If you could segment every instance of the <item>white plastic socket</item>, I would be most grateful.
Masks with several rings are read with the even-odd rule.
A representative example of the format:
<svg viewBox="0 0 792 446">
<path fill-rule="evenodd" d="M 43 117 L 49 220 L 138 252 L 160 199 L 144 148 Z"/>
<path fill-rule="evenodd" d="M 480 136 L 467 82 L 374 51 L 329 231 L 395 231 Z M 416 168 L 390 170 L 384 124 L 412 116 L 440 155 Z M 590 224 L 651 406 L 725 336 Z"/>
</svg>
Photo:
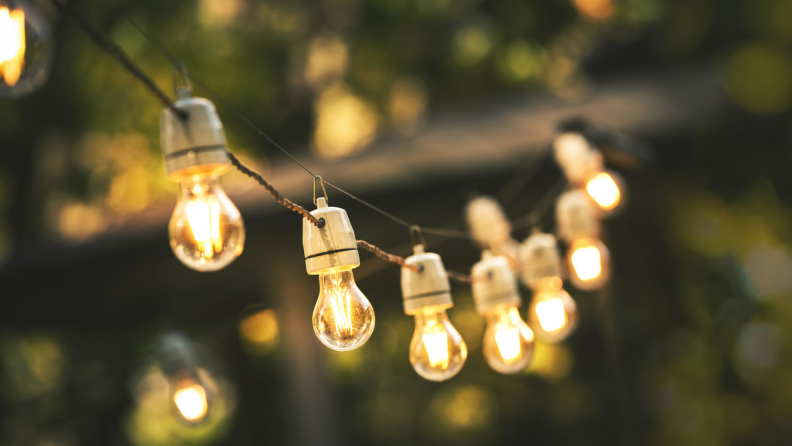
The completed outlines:
<svg viewBox="0 0 792 446">
<path fill-rule="evenodd" d="M 226 142 L 221 121 L 212 102 L 203 98 L 187 97 L 176 101 L 174 105 L 188 114 L 187 119 L 182 119 L 169 108 L 164 108 L 161 114 L 161 144 L 167 172 L 172 179 L 178 179 L 195 173 L 214 172 L 221 173 L 229 168 L 230 164 L 226 151 Z"/>
<path fill-rule="evenodd" d="M 453 304 L 448 277 L 440 256 L 434 253 L 426 253 L 422 244 L 414 245 L 414 255 L 405 259 L 405 264 L 421 268 L 419 273 L 406 268 L 402 268 L 401 283 L 402 289 L 404 310 L 407 315 L 414 315 L 424 308 L 432 306 L 441 306 L 449 309 Z"/>
<path fill-rule="evenodd" d="M 553 143 L 555 157 L 557 162 L 564 172 L 569 182 L 573 184 L 580 185 L 584 183 L 596 173 L 602 171 L 603 167 L 603 161 L 601 153 L 590 145 L 588 141 L 581 134 L 572 132 L 567 132 L 556 136 Z"/>
<path fill-rule="evenodd" d="M 319 197 L 317 201 L 317 208 L 310 213 L 318 219 L 324 219 L 324 225 L 320 228 L 311 223 L 307 219 L 303 219 L 303 242 L 306 267 L 308 274 L 317 275 L 336 269 L 350 269 L 358 267 L 360 262 L 355 235 L 347 214 L 344 209 L 333 207 L 328 207 L 325 197 Z"/>
<path fill-rule="evenodd" d="M 556 238 L 553 235 L 544 233 L 536 233 L 527 238 L 521 248 L 520 254 L 521 278 L 525 285 L 534 290 L 542 284 L 545 279 L 555 277 L 562 278 L 562 273 L 561 258 L 558 250 Z"/>
<path fill-rule="evenodd" d="M 489 249 L 497 249 L 510 245 L 512 241 L 511 234 L 511 226 L 501 206 L 493 197 L 485 196 L 481 196 L 470 201 L 467 205 L 465 211 L 467 221 L 471 231 L 476 241 L 482 248 Z"/>
<path fill-rule="evenodd" d="M 597 212 L 591 199 L 582 189 L 575 189 L 566 192 L 559 197 L 556 208 L 559 236 L 569 242 L 582 237 L 598 237 L 600 229 L 600 224 L 596 216 Z"/>
<path fill-rule="evenodd" d="M 483 315 L 489 310 L 497 305 L 508 304 L 520 305 L 522 301 L 517 288 L 516 278 L 511 270 L 509 261 L 503 256 L 493 256 L 490 251 L 483 251 L 481 260 L 473 266 L 471 275 L 473 280 L 472 293 L 477 312 Z"/>
</svg>

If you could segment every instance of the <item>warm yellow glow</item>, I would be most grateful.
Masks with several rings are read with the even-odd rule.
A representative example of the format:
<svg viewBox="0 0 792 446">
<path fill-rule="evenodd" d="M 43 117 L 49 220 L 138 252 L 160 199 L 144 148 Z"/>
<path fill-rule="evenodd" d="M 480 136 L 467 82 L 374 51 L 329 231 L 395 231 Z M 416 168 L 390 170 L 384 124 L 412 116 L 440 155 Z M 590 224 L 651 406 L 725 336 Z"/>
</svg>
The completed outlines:
<svg viewBox="0 0 792 446">
<path fill-rule="evenodd" d="M 554 332 L 560 330 L 566 326 L 567 322 L 567 314 L 563 302 L 558 298 L 548 300 L 539 302 L 536 305 L 536 312 L 542 329 L 548 332 Z"/>
<path fill-rule="evenodd" d="M 482 344 L 482 351 L 489 366 L 500 373 L 508 374 L 519 373 L 527 368 L 532 358 L 535 335 L 520 317 L 518 308 L 512 304 L 502 304 L 488 310 L 486 314 L 487 326 Z"/>
<path fill-rule="evenodd" d="M 241 337 L 250 344 L 258 349 L 267 348 L 275 344 L 279 335 L 279 328 L 277 318 L 273 310 L 264 310 L 247 317 L 239 322 L 239 329 Z"/>
<path fill-rule="evenodd" d="M 611 210 L 618 206 L 621 200 L 621 194 L 617 184 L 611 175 L 605 172 L 601 172 L 588 181 L 586 185 L 586 190 L 590 197 L 604 210 Z"/>
<path fill-rule="evenodd" d="M 594 246 L 577 248 L 571 255 L 571 261 L 577 277 L 584 281 L 587 281 L 595 279 L 601 275 L 601 258 L 599 250 Z"/>
<path fill-rule="evenodd" d="M 205 389 L 199 384 L 189 379 L 180 381 L 178 388 L 174 394 L 174 401 L 182 416 L 189 421 L 197 422 L 204 418 L 208 410 L 208 406 Z"/>
<path fill-rule="evenodd" d="M 9 7 L 0 7 L 0 75 L 9 86 L 14 86 L 18 81 L 24 66 L 25 42 L 25 23 L 24 12 L 20 10 L 9 11 Z"/>
<path fill-rule="evenodd" d="M 511 329 L 501 330 L 495 333 L 495 337 L 501 356 L 506 363 L 509 364 L 519 357 L 521 353 L 520 342 L 520 334 L 518 328 L 509 328 Z"/>
<path fill-rule="evenodd" d="M 444 331 L 441 332 L 429 333 L 423 334 L 422 338 L 428 354 L 430 365 L 434 367 L 448 368 L 448 334 Z"/>
<path fill-rule="evenodd" d="M 612 0 L 573 0 L 574 4 L 581 14 L 592 20 L 603 20 L 611 16 L 614 11 L 614 6 Z"/>
<path fill-rule="evenodd" d="M 347 156 L 363 148 L 373 141 L 377 132 L 377 114 L 373 107 L 367 102 L 350 92 L 348 88 L 341 86 L 331 86 L 326 89 L 316 101 L 317 120 L 314 141 L 318 154 L 327 158 L 337 158 Z"/>
<path fill-rule="evenodd" d="M 179 259 L 188 266 L 199 271 L 211 271 L 219 269 L 230 263 L 242 252 L 244 241 L 244 225 L 239 212 L 222 189 L 219 178 L 213 174 L 197 174 L 181 180 L 181 193 L 169 226 L 170 241 L 174 252 Z"/>
<path fill-rule="evenodd" d="M 354 278 L 351 269 L 342 271 L 334 271 L 320 275 L 320 294 L 313 315 L 313 324 L 316 335 L 325 345 L 335 350 L 351 350 L 359 347 L 368 340 L 374 328 L 375 318 L 372 306 L 354 282 Z"/>
<path fill-rule="evenodd" d="M 467 356 L 467 346 L 457 331 L 450 322 L 444 308 L 440 306 L 424 308 L 422 312 L 415 314 L 416 322 L 416 328 L 410 346 L 410 361 L 417 373 L 428 380 L 437 381 L 443 381 L 456 375 L 463 366 Z"/>
</svg>

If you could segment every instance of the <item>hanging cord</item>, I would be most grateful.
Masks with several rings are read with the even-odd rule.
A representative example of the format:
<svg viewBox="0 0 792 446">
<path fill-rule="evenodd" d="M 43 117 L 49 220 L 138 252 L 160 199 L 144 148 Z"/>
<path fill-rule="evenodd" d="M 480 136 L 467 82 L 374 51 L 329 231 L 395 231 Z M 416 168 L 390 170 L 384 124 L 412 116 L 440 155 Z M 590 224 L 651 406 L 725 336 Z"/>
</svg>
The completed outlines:
<svg viewBox="0 0 792 446">
<path fill-rule="evenodd" d="M 176 107 L 173 100 L 157 86 L 153 80 L 144 73 L 141 69 L 136 66 L 123 49 L 114 42 L 105 37 L 97 30 L 80 14 L 70 5 L 65 4 L 60 0 L 51 0 L 54 5 L 64 14 L 69 16 L 81 27 L 86 31 L 94 42 L 104 51 L 114 57 L 122 64 L 124 68 L 134 76 L 161 102 L 170 109 L 181 119 L 185 119 L 189 116 L 185 111 Z"/>
<path fill-rule="evenodd" d="M 325 184 L 361 203 L 395 222 L 412 230 L 416 228 L 420 231 L 440 236 L 468 239 L 472 239 L 470 232 L 438 228 L 421 228 L 391 214 L 322 179 L 301 163 L 218 94 L 201 81 L 188 73 L 183 63 L 179 62 L 167 48 L 152 35 L 143 29 L 126 11 L 119 3 L 119 8 L 136 29 L 154 45 L 159 51 L 185 77 L 185 88 L 188 79 L 203 88 L 224 105 L 255 131 L 285 154 L 314 178 L 314 187 L 317 180 L 321 181 L 323 193 Z M 187 113 L 175 106 L 174 102 L 136 65 L 116 43 L 104 37 L 70 6 L 59 0 L 50 0 L 61 12 L 70 16 L 89 34 L 97 45 L 119 61 L 125 68 L 139 80 L 167 107 L 183 119 L 189 117 Z M 278 203 L 290 210 L 299 213 L 313 224 L 320 228 L 324 226 L 324 219 L 317 219 L 304 208 L 284 197 L 260 174 L 242 163 L 232 152 L 227 150 L 228 157 L 234 167 L 244 174 L 254 179 L 269 191 Z M 523 227 L 535 224 L 547 210 L 557 192 L 553 187 L 543 198 L 533 211 L 521 219 Z M 358 241 L 358 247 L 368 250 L 388 261 L 407 267 L 403 258 L 387 253 L 375 246 L 363 241 Z M 472 283 L 470 276 L 454 272 L 447 272 L 449 278 L 465 283 Z"/>
<path fill-rule="evenodd" d="M 403 257 L 387 253 L 380 248 L 363 240 L 358 240 L 356 241 L 358 249 L 364 249 L 385 260 L 392 263 L 398 264 L 405 268 L 409 269 L 414 272 L 419 273 L 423 270 L 421 268 L 407 264 Z"/>
<path fill-rule="evenodd" d="M 282 196 L 262 175 L 240 162 L 238 158 L 230 151 L 226 150 L 227 154 L 232 165 L 238 169 L 242 173 L 255 180 L 261 185 L 266 188 L 277 202 L 288 209 L 298 213 L 317 227 L 322 228 L 325 223 L 325 219 L 318 219 L 303 207 Z"/>
<path fill-rule="evenodd" d="M 565 177 L 561 176 L 545 193 L 529 213 L 522 217 L 511 221 L 512 230 L 520 229 L 536 225 L 549 210 L 557 197 L 566 187 L 568 183 Z"/>
</svg>

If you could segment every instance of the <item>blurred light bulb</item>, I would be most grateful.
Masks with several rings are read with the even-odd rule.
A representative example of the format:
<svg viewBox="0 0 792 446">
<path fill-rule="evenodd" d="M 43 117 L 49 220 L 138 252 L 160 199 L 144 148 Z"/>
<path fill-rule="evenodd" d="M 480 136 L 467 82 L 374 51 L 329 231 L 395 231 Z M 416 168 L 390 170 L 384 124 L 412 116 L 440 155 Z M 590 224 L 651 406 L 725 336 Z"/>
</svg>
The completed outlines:
<svg viewBox="0 0 792 446">
<path fill-rule="evenodd" d="M 595 238 L 581 238 L 572 242 L 569 251 L 568 257 L 570 268 L 570 279 L 575 287 L 584 290 L 591 290 L 599 288 L 605 284 L 609 277 L 609 252 L 603 243 L 599 240 Z"/>
<path fill-rule="evenodd" d="M 173 395 L 173 400 L 181 416 L 188 421 L 196 423 L 204 419 L 208 411 L 208 404 L 206 391 L 204 387 L 194 380 L 189 378 L 185 378 L 178 381 L 175 387 L 175 391 Z"/>
<path fill-rule="evenodd" d="M 319 275 L 320 285 L 320 294 L 314 310 L 312 321 L 315 333 L 322 343 L 333 350 L 344 351 L 356 349 L 364 344 L 372 334 L 375 326 L 375 316 L 373 308 L 367 299 L 356 285 L 351 269 L 339 271 L 332 271 Z"/>
<path fill-rule="evenodd" d="M 14 97 L 31 92 L 42 85 L 46 81 L 51 61 L 51 32 L 48 24 L 41 14 L 28 2 L 24 0 L 17 0 L 10 6 L 0 6 L 0 97 L 9 98 Z"/>
<path fill-rule="evenodd" d="M 530 365 L 534 348 L 534 333 L 521 319 L 517 307 L 513 305 L 503 304 L 492 308 L 486 315 L 487 326 L 483 341 L 483 353 L 490 367 L 501 373 L 508 374 L 518 373 L 526 369 Z"/>
<path fill-rule="evenodd" d="M 561 341 L 575 330 L 577 323 L 577 306 L 569 294 L 561 288 L 562 282 L 560 278 L 554 277 L 549 280 L 538 290 L 529 308 L 529 320 L 539 338 L 547 342 L 553 343 Z"/>
<path fill-rule="evenodd" d="M 596 174 L 588 180 L 585 186 L 586 192 L 601 209 L 606 214 L 613 212 L 622 202 L 622 195 L 621 179 L 613 172 L 604 171 Z"/>
<path fill-rule="evenodd" d="M 170 243 L 174 253 L 180 261 L 190 268 L 200 271 L 214 271 L 225 267 L 239 256 L 243 249 L 245 234 L 244 226 L 239 212 L 222 189 L 218 175 L 214 173 L 190 175 L 181 179 L 179 199 L 169 224 Z"/>
<path fill-rule="evenodd" d="M 416 328 L 411 342 L 409 358 L 416 372 L 425 379 L 436 381 L 444 381 L 456 375 L 464 365 L 467 355 L 467 347 L 457 330 L 453 327 L 449 320 L 444 306 L 423 307 L 420 312 L 415 314 Z"/>
</svg>

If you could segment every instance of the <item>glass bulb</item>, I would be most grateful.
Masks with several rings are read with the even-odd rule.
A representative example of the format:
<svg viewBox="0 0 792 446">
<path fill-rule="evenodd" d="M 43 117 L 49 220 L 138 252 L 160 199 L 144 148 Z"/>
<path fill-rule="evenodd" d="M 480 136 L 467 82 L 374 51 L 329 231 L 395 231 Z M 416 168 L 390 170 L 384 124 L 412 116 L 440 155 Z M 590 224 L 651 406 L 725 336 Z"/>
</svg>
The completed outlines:
<svg viewBox="0 0 792 446">
<path fill-rule="evenodd" d="M 197 423 L 204 419 L 208 411 L 208 402 L 206 389 L 197 381 L 191 378 L 182 378 L 175 383 L 173 395 L 173 400 L 180 415 L 186 420 L 190 422 Z"/>
<path fill-rule="evenodd" d="M 606 247 L 599 239 L 593 238 L 581 238 L 574 241 L 569 248 L 568 253 L 568 262 L 570 266 L 570 279 L 574 286 L 582 290 L 593 290 L 602 287 L 607 281 L 609 277 L 609 253 Z"/>
<path fill-rule="evenodd" d="M 604 171 L 596 174 L 587 181 L 585 187 L 586 192 L 603 212 L 606 216 L 612 213 L 623 203 L 623 181 L 619 175 L 611 171 Z"/>
<path fill-rule="evenodd" d="M 373 308 L 367 299 L 356 285 L 351 269 L 319 274 L 320 292 L 313 314 L 313 324 L 314 332 L 322 343 L 333 350 L 346 351 L 355 349 L 363 345 L 370 338 L 375 326 L 375 316 Z"/>
<path fill-rule="evenodd" d="M 419 313 L 415 314 L 416 327 L 411 342 L 409 359 L 416 372 L 425 379 L 433 381 L 444 381 L 456 375 L 461 369 L 465 362 L 467 355 L 467 346 L 458 332 L 452 325 L 443 306 L 426 307 Z"/>
<path fill-rule="evenodd" d="M 52 47 L 51 30 L 47 22 L 38 10 L 25 0 L 16 0 L 10 3 L 0 0 L 0 98 L 11 98 L 30 93 L 45 83 L 48 77 L 52 58 Z"/>
<path fill-rule="evenodd" d="M 180 191 L 178 201 L 169 225 L 170 244 L 177 258 L 187 266 L 198 271 L 214 271 L 223 268 L 237 258 L 243 249 L 245 234 L 244 225 L 239 212 L 222 189 L 219 178 L 216 174 L 194 174 L 180 180 Z"/>
<path fill-rule="evenodd" d="M 532 359 L 534 348 L 534 333 L 520 317 L 519 312 L 515 305 L 502 304 L 493 308 L 485 315 L 487 323 L 483 341 L 483 353 L 487 362 L 491 368 L 500 373 L 507 374 L 518 373 L 528 368 Z"/>
<path fill-rule="evenodd" d="M 553 277 L 538 288 L 529 308 L 529 322 L 539 338 L 550 343 L 560 342 L 573 332 L 577 324 L 577 307 L 575 302 L 563 288 L 561 278 Z"/>
</svg>

